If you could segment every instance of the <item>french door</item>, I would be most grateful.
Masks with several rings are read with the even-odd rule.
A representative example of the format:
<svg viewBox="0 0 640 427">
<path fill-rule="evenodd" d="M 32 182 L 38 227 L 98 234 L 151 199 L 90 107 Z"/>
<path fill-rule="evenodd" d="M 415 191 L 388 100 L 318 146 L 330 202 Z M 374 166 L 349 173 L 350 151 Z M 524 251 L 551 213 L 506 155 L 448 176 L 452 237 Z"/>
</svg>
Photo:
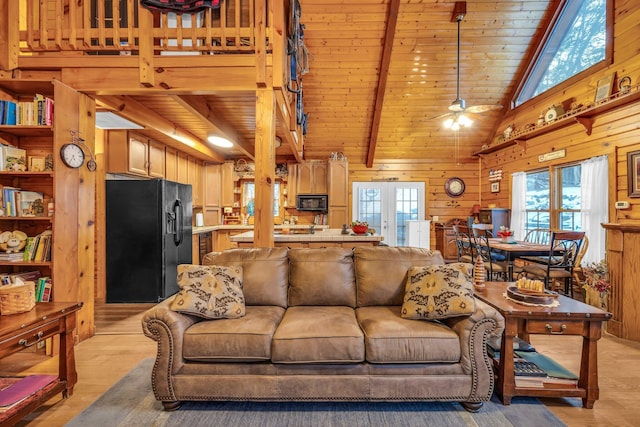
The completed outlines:
<svg viewBox="0 0 640 427">
<path fill-rule="evenodd" d="M 354 220 L 366 221 L 376 232 L 384 237 L 383 242 L 391 246 L 406 246 L 406 220 L 423 220 L 425 215 L 424 208 L 425 191 L 423 182 L 353 182 L 353 209 L 352 216 Z"/>
</svg>

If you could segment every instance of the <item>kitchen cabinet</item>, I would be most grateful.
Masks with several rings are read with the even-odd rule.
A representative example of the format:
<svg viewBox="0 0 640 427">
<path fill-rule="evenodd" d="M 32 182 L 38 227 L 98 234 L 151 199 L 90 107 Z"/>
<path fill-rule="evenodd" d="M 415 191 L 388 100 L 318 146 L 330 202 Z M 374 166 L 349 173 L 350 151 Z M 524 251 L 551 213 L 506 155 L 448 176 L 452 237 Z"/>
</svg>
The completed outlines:
<svg viewBox="0 0 640 427">
<path fill-rule="evenodd" d="M 193 158 L 188 158 L 188 182 L 186 182 L 192 186 L 192 205 L 199 208 L 203 206 L 202 183 L 203 178 L 201 161 L 197 159 Z"/>
<path fill-rule="evenodd" d="M 297 164 L 296 183 L 296 194 L 327 194 L 327 163 L 323 161 L 305 161 Z"/>
<path fill-rule="evenodd" d="M 349 203 L 348 184 L 348 161 L 329 160 L 327 166 L 327 182 L 329 207 L 328 212 L 328 225 L 332 228 L 341 228 L 343 224 L 348 224 L 349 220 L 348 207 Z"/>
<path fill-rule="evenodd" d="M 170 147 L 165 147 L 165 179 L 176 182 L 177 180 L 177 149 Z"/>
<path fill-rule="evenodd" d="M 176 182 L 187 184 L 189 177 L 188 174 L 188 157 L 185 153 L 179 152 L 177 154 L 177 178 Z"/>
<path fill-rule="evenodd" d="M 153 178 L 165 178 L 165 150 L 162 144 L 152 141 L 141 135 L 132 132 L 120 131 L 109 131 L 108 138 L 108 172 L 113 173 L 121 173 Z"/>
<path fill-rule="evenodd" d="M 235 190 L 235 183 L 234 162 L 224 162 L 220 167 L 220 182 L 221 186 L 220 193 L 220 203 L 222 207 L 232 207 L 234 203 L 235 199 L 234 188 Z"/>
<path fill-rule="evenodd" d="M 220 198 L 221 182 L 220 172 L 222 167 L 218 164 L 208 164 L 204 166 L 204 181 L 203 185 L 204 189 L 203 212 L 204 221 L 205 225 L 216 225 L 220 224 L 221 212 Z"/>
</svg>

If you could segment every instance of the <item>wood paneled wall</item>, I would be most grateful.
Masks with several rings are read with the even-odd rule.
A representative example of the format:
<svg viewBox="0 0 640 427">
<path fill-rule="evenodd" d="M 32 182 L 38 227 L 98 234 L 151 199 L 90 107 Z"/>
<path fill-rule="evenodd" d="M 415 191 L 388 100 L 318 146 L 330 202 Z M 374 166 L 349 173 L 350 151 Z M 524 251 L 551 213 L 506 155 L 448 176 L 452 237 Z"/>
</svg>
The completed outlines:
<svg viewBox="0 0 640 427">
<path fill-rule="evenodd" d="M 595 116 L 591 135 L 587 134 L 584 127 L 576 122 L 551 132 L 487 155 L 481 155 L 481 193 L 485 196 L 483 202 L 496 203 L 500 206 L 510 205 L 510 175 L 518 171 L 532 171 L 567 163 L 581 161 L 598 155 L 609 155 L 609 189 L 610 222 L 640 223 L 640 199 L 629 199 L 627 191 L 627 155 L 629 151 L 640 150 L 640 127 L 638 123 L 640 103 L 636 102 Z M 629 0 L 619 0 L 615 2 L 614 21 L 614 49 L 613 64 L 569 86 L 550 91 L 507 115 L 498 129 L 499 134 L 511 123 L 518 129 L 535 122 L 540 114 L 554 104 L 562 103 L 567 110 L 572 101 L 587 105 L 594 100 L 598 79 L 615 72 L 614 85 L 617 91 L 618 81 L 624 76 L 630 76 L 633 85 L 640 83 L 640 56 L 638 52 L 638 40 L 640 16 L 640 3 Z M 490 169 L 502 169 L 503 175 L 500 193 L 491 193 L 488 177 Z M 538 155 L 566 148 L 566 157 L 548 162 L 539 162 Z M 631 209 L 616 212 L 612 204 L 618 200 L 629 200 Z"/>
<path fill-rule="evenodd" d="M 435 215 L 439 217 L 439 222 L 446 222 L 453 218 L 465 218 L 470 215 L 473 205 L 481 201 L 478 162 L 469 161 L 458 164 L 454 162 L 448 163 L 429 161 L 390 161 L 383 163 L 374 163 L 373 168 L 367 168 L 362 164 L 349 164 L 349 212 L 352 212 L 352 182 L 357 181 L 398 181 L 425 182 L 425 219 L 431 219 Z M 449 197 L 444 190 L 444 184 L 450 177 L 460 177 L 465 183 L 466 190 L 462 196 L 455 198 Z M 435 249 L 435 233 L 431 233 L 431 247 Z"/>
</svg>

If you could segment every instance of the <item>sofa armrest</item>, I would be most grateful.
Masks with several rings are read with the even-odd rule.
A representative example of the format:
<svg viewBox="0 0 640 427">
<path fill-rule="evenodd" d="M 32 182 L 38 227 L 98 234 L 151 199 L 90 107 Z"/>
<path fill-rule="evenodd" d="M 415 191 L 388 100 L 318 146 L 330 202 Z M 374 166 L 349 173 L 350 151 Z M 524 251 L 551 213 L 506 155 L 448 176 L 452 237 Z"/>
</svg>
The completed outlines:
<svg viewBox="0 0 640 427">
<path fill-rule="evenodd" d="M 464 372 L 473 376 L 478 381 L 474 389 L 478 395 L 470 396 L 470 400 L 488 400 L 492 394 L 494 381 L 492 361 L 486 350 L 486 338 L 491 335 L 501 335 L 505 325 L 503 317 L 496 309 L 477 299 L 475 301 L 476 309 L 470 316 L 445 319 L 443 322 L 453 329 L 459 335 L 461 350 L 461 358 L 460 362 Z M 488 395 L 484 394 L 488 391 Z"/>
<path fill-rule="evenodd" d="M 173 296 L 156 305 L 144 313 L 142 319 L 142 326 L 144 334 L 158 343 L 156 360 L 153 370 L 153 386 L 156 397 L 160 400 L 174 400 L 172 381 L 172 375 L 178 372 L 184 364 L 182 349 L 184 333 L 187 328 L 201 320 L 201 318 L 176 312 L 169 308 Z"/>
</svg>

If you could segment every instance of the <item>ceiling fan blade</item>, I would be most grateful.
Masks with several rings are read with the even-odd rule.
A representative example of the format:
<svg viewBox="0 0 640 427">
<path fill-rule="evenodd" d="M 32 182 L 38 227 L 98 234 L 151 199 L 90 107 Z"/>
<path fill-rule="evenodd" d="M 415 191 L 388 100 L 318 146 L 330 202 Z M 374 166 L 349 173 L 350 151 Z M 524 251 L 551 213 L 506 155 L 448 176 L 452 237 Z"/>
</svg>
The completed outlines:
<svg viewBox="0 0 640 427">
<path fill-rule="evenodd" d="M 426 120 L 433 120 L 447 117 L 456 115 L 455 114 L 455 113 L 448 112 L 450 113 L 445 113 L 440 115 L 434 116 L 427 118 L 423 119 Z"/>
<path fill-rule="evenodd" d="M 504 108 L 500 105 L 476 105 L 474 106 L 470 106 L 465 109 L 465 112 L 479 114 L 477 113 L 481 113 L 494 110 L 498 110 Z"/>
</svg>

